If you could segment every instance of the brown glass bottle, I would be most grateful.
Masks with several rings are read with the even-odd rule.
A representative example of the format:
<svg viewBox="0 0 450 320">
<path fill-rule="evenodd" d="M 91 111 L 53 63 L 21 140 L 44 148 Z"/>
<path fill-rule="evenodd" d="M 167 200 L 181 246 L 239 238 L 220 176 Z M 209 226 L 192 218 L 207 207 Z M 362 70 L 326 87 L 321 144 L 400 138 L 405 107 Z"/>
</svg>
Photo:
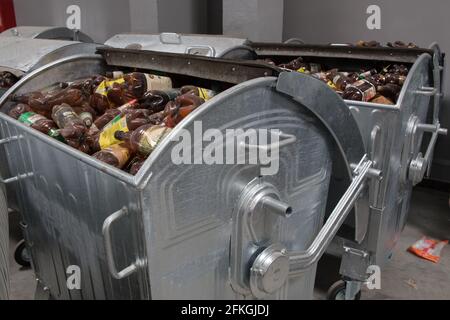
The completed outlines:
<svg viewBox="0 0 450 320">
<path fill-rule="evenodd" d="M 407 76 L 409 71 L 407 67 L 404 65 L 395 64 L 389 66 L 384 69 L 384 73 L 387 74 L 396 74 L 404 76 Z"/>
<path fill-rule="evenodd" d="M 95 120 L 93 124 L 90 128 L 90 134 L 94 134 L 100 131 L 117 116 L 121 116 L 126 110 L 136 108 L 140 106 L 136 99 L 134 99 L 118 108 L 114 109 L 108 109 L 99 117 Z"/>
<path fill-rule="evenodd" d="M 301 68 L 308 68 L 308 66 L 307 64 L 303 62 L 303 58 L 300 57 L 293 60 L 288 63 L 284 64 L 280 64 L 279 67 L 282 68 L 289 69 L 295 71 L 299 70 Z"/>
<path fill-rule="evenodd" d="M 166 136 L 171 132 L 171 128 L 149 124 L 140 127 L 135 130 L 131 132 L 116 131 L 115 136 L 118 140 L 127 142 L 133 152 L 137 153 L 144 157 L 149 155 Z"/>
<path fill-rule="evenodd" d="M 151 90 L 146 92 L 139 101 L 140 105 L 139 108 L 148 109 L 152 113 L 156 113 L 162 111 L 165 107 L 168 102 L 173 100 L 177 98 L 181 94 L 180 90 L 174 89 L 168 89 L 166 90 Z"/>
<path fill-rule="evenodd" d="M 351 80 L 344 74 L 338 71 L 338 69 L 332 69 L 325 73 L 327 80 L 332 82 L 337 90 L 340 91 L 344 91 L 346 87 L 350 85 L 351 84 Z"/>
<path fill-rule="evenodd" d="M 146 158 L 139 155 L 131 159 L 127 167 L 127 171 L 132 175 L 136 175 L 145 162 Z"/>
<path fill-rule="evenodd" d="M 95 134 L 90 137 L 90 145 L 94 152 L 95 151 L 106 148 L 110 146 L 119 142 L 114 135 L 116 131 L 123 131 L 125 132 L 132 131 L 146 124 L 151 123 L 149 118 L 150 112 L 146 109 L 127 109 L 120 115 L 118 115 L 111 121 L 106 125 L 103 128 L 98 134 Z"/>
<path fill-rule="evenodd" d="M 371 70 L 364 71 L 360 73 L 358 79 L 365 79 L 370 77 L 378 73 L 376 69 L 369 69 Z"/>
<path fill-rule="evenodd" d="M 398 85 L 402 86 L 404 83 L 406 79 L 406 76 L 399 74 L 386 73 L 384 77 L 385 77 L 385 83 L 389 83 Z"/>
<path fill-rule="evenodd" d="M 67 104 L 74 107 L 77 106 L 81 106 L 85 98 L 80 90 L 76 89 L 67 88 L 60 91 L 56 93 L 52 92 L 47 94 L 43 96 L 31 96 L 28 103 L 32 109 L 38 112 L 47 114 L 51 114 L 52 110 L 54 106 L 63 104 Z"/>
<path fill-rule="evenodd" d="M 52 118 L 55 122 L 60 129 L 61 127 L 60 133 L 61 135 L 69 145 L 83 152 L 88 153 L 90 152 L 89 148 L 85 140 L 87 131 L 87 128 L 83 120 L 79 117 L 71 106 L 67 104 L 63 103 L 63 104 L 54 106 L 52 113 Z"/>
<path fill-rule="evenodd" d="M 376 87 L 379 94 L 389 99 L 395 103 L 397 100 L 399 96 L 401 90 L 401 86 L 395 84 L 389 83 L 386 84 L 381 86 Z"/>
<path fill-rule="evenodd" d="M 205 101 L 206 101 L 210 99 L 216 94 L 214 91 L 207 89 L 199 87 L 193 86 L 187 85 L 189 86 L 184 86 L 179 90 L 181 91 L 181 95 L 188 94 L 192 94 L 197 96 L 201 98 Z"/>
<path fill-rule="evenodd" d="M 91 156 L 103 162 L 113 166 L 117 168 L 122 169 L 127 163 L 132 155 L 131 151 L 126 143 L 120 143 L 109 146 L 109 147 L 95 153 Z"/>
<path fill-rule="evenodd" d="M 10 72 L 6 71 L 2 71 L 4 72 L 0 72 L 0 87 L 3 88 L 8 88 L 14 85 L 14 84 L 20 79 Z"/>
<path fill-rule="evenodd" d="M 367 102 L 371 100 L 377 94 L 376 87 L 369 79 L 362 79 L 352 84 L 346 88 L 342 95 L 343 99 L 361 101 Z"/>
<path fill-rule="evenodd" d="M 164 111 L 166 116 L 165 121 L 164 120 L 166 126 L 172 128 L 174 127 L 190 113 L 202 104 L 204 101 L 203 99 L 195 95 L 189 94 L 184 94 L 175 99 L 175 101 L 170 101 L 166 106 Z"/>
</svg>

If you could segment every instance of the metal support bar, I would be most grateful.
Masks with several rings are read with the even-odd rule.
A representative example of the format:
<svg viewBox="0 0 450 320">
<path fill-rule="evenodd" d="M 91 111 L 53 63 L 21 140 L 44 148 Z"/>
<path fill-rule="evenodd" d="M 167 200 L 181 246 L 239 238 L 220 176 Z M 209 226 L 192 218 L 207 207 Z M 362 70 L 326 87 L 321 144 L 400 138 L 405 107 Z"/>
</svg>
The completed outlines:
<svg viewBox="0 0 450 320">
<path fill-rule="evenodd" d="M 5 138 L 0 140 L 0 145 L 6 144 L 11 142 L 16 141 L 23 138 L 22 134 L 17 136 L 13 136 Z"/>
<path fill-rule="evenodd" d="M 432 97 L 433 96 L 437 95 L 439 92 L 437 88 L 429 87 L 424 87 L 424 86 L 419 89 L 414 91 L 412 91 L 416 94 L 418 94 Z"/>
<path fill-rule="evenodd" d="M 30 173 L 20 174 L 16 176 L 9 178 L 4 179 L 3 177 L 0 177 L 0 182 L 4 184 L 8 184 L 14 182 L 28 178 L 33 176 L 35 174 L 32 172 Z"/>
<path fill-rule="evenodd" d="M 343 223 L 360 195 L 364 187 L 366 179 L 369 177 L 369 170 L 374 162 L 368 160 L 366 154 L 361 160 L 360 164 L 356 166 L 354 171 L 355 175 L 352 182 L 336 206 L 313 242 L 307 250 L 300 252 L 293 252 L 289 253 L 290 261 L 290 275 L 295 275 L 301 273 L 319 260 Z"/>
</svg>

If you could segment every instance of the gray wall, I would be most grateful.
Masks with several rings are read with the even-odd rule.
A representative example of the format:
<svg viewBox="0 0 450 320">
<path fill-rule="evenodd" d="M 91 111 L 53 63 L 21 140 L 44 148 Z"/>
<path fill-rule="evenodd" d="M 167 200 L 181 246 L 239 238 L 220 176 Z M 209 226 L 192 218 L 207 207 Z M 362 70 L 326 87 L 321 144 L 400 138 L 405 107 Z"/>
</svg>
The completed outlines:
<svg viewBox="0 0 450 320">
<path fill-rule="evenodd" d="M 18 25 L 47 26 L 65 26 L 67 17 L 66 10 L 69 5 L 79 5 L 81 9 L 81 30 L 93 38 L 96 42 L 103 42 L 112 35 L 125 31 L 130 31 L 130 6 L 128 1 L 124 0 L 110 0 L 106 1 L 98 0 L 14 0 L 16 16 L 16 21 Z"/>
<path fill-rule="evenodd" d="M 69 5 L 78 5 L 81 9 L 81 30 L 90 36 L 97 42 L 102 43 L 111 36 L 118 33 L 129 32 L 151 33 L 166 32 L 195 33 L 207 33 L 209 24 L 207 13 L 209 9 L 208 0 L 37 0 L 14 0 L 17 24 L 21 25 L 44 26 L 65 26 L 68 15 L 65 11 Z"/>
<path fill-rule="evenodd" d="M 283 20 L 283 0 L 223 0 L 223 33 L 226 35 L 248 38 L 254 41 L 271 41 L 278 42 L 282 40 Z"/>
<path fill-rule="evenodd" d="M 450 64 L 450 20 L 449 16 L 450 10 L 450 1 L 446 0 L 344 0 L 336 1 L 316 0 L 312 1 L 300 0 L 285 0 L 284 21 L 284 30 L 283 35 L 284 39 L 298 37 L 310 43 L 349 42 L 353 43 L 359 40 L 376 40 L 382 42 L 399 40 L 406 41 L 412 41 L 425 48 L 436 40 L 444 51 L 449 54 L 447 61 Z M 432 173 L 434 179 L 450 181 L 450 137 L 440 136 L 436 150 Z M 381 30 L 369 30 L 366 25 L 366 21 L 369 16 L 366 12 L 367 7 L 373 4 L 379 5 L 381 9 Z M 450 129 L 450 100 L 448 96 L 444 101 L 444 105 L 441 111 L 441 118 L 444 125 Z M 449 96 L 450 74 L 447 67 L 445 94 Z"/>
<path fill-rule="evenodd" d="M 159 0 L 158 7 L 159 31 L 164 32 L 193 33 L 207 33 L 207 0 Z"/>
</svg>

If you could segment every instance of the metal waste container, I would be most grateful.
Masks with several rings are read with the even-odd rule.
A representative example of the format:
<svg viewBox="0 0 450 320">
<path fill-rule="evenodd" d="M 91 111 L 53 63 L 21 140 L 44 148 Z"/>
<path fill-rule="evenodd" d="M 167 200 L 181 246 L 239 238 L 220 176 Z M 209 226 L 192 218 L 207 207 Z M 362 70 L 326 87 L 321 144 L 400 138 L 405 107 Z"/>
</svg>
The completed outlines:
<svg viewBox="0 0 450 320">
<path fill-rule="evenodd" d="M 149 34 L 141 34 L 125 33 L 115 35 L 106 41 L 104 45 L 117 48 L 122 48 L 146 50 L 175 53 L 200 55 L 210 57 L 233 59 L 254 59 L 254 53 L 252 49 L 248 46 L 250 42 L 246 39 L 216 35 L 187 34 L 171 33 Z"/>
<path fill-rule="evenodd" d="M 382 172 L 384 178 L 371 181 L 371 191 L 368 203 L 364 204 L 368 211 L 361 210 L 361 214 L 347 220 L 328 251 L 343 257 L 340 272 L 347 279 L 359 280 L 359 285 L 368 278 L 367 269 L 370 265 L 383 266 L 390 257 L 407 219 L 413 186 L 421 182 L 425 175 L 429 175 L 435 143 L 440 134 L 447 134 L 447 130 L 442 128 L 439 119 L 439 110 L 442 98 L 442 83 L 444 68 L 444 55 L 436 44 L 432 44 L 429 49 L 363 48 L 345 45 L 326 45 L 262 43 L 250 43 L 259 59 L 269 58 L 279 63 L 284 63 L 298 57 L 303 57 L 306 62 L 320 63 L 350 71 L 362 67 L 370 67 L 382 63 L 388 64 L 399 63 L 407 65 L 410 70 L 399 97 L 395 105 L 387 105 L 347 100 L 344 101 L 357 123 L 364 141 L 365 151 L 375 163 L 374 167 Z"/>
<path fill-rule="evenodd" d="M 139 50 L 101 49 L 102 56 L 80 56 L 61 59 L 28 74 L 0 100 L 2 111 L 6 112 L 11 106 L 10 96 L 40 89 L 59 81 L 70 81 L 121 68 L 152 72 L 170 76 L 174 83 L 200 85 L 220 92 L 188 116 L 154 150 L 135 177 L 101 162 L 26 126 L 0 112 L 0 128 L 11 176 L 5 181 L 16 185 L 27 227 L 26 232 L 37 277 L 56 299 L 305 299 L 312 298 L 317 261 L 324 252 L 351 210 L 360 208 L 372 187 L 369 181 L 380 178 L 381 173 L 372 167 L 373 163 L 365 152 L 364 143 L 356 122 L 344 102 L 322 82 L 305 75 L 283 72 L 265 64 Z M 201 151 L 205 141 L 198 134 L 199 124 L 201 133 L 208 129 L 226 136 L 232 128 L 238 131 L 231 140 L 216 140 L 216 147 L 235 147 L 245 159 L 250 159 L 253 150 L 270 152 L 279 166 L 273 174 L 263 174 L 261 162 L 236 161 L 224 164 L 205 164 L 194 154 L 192 163 L 175 164 L 172 155 L 182 134 L 194 137 L 190 147 Z M 264 143 L 246 140 L 247 130 L 275 130 L 277 139 Z M 66 287 L 67 273 L 75 270 L 81 275 L 81 290 Z M 337 174 L 346 187 L 339 190 L 329 188 L 330 179 Z M 328 198 L 339 199 L 327 210 Z"/>
<path fill-rule="evenodd" d="M 0 33 L 0 37 L 16 37 L 34 39 L 50 39 L 54 40 L 77 41 L 89 43 L 92 43 L 93 41 L 89 36 L 82 32 L 78 30 L 72 30 L 65 27 L 43 26 L 18 26 L 6 30 Z"/>
</svg>

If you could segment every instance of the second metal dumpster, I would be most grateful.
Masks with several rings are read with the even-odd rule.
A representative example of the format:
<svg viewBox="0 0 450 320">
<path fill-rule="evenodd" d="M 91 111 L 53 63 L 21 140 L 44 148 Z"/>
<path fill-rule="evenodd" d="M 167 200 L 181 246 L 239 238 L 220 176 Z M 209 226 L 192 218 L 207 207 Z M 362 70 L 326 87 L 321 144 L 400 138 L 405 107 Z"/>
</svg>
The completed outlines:
<svg viewBox="0 0 450 320">
<path fill-rule="evenodd" d="M 381 174 L 364 151 L 364 144 L 357 125 L 344 102 L 322 82 L 302 74 L 282 73 L 270 66 L 249 62 L 239 62 L 195 56 L 131 50 L 103 49 L 102 56 L 82 56 L 66 58 L 47 65 L 27 75 L 0 100 L 3 112 L 11 107 L 10 95 L 38 90 L 56 82 L 79 79 L 111 69 L 128 68 L 170 76 L 176 85 L 189 84 L 198 85 L 221 92 L 192 113 L 171 132 L 152 153 L 135 177 L 97 160 L 26 126 L 4 114 L 0 114 L 0 128 L 11 174 L 5 182 L 16 184 L 22 210 L 25 214 L 26 233 L 37 278 L 56 299 L 76 299 L 233 299 L 256 298 L 301 299 L 312 298 L 316 264 L 355 204 L 357 210 L 367 199 L 368 179 L 379 179 Z M 234 148 L 250 160 L 251 150 L 269 150 L 280 169 L 270 175 L 263 175 L 261 162 L 203 163 L 199 154 L 193 154 L 193 164 L 173 162 L 173 155 L 182 136 L 195 137 L 187 149 L 202 150 L 208 140 L 197 135 L 208 129 L 227 137 L 232 129 L 239 131 L 229 140 L 215 140 L 215 147 Z M 275 130 L 278 140 L 267 142 L 245 140 L 246 130 Z M 81 290 L 66 286 L 67 275 L 77 271 L 81 279 Z M 342 192 L 329 188 L 330 178 L 337 174 L 345 184 Z M 341 199 L 327 212 L 328 220 L 323 224 L 328 198 Z"/>
<path fill-rule="evenodd" d="M 375 163 L 374 167 L 383 172 L 383 180 L 373 181 L 369 202 L 365 206 L 370 209 L 367 214 L 348 219 L 329 251 L 343 256 L 340 273 L 347 279 L 357 280 L 356 291 L 368 276 L 367 271 L 369 266 L 375 264 L 382 267 L 390 257 L 407 219 L 413 186 L 419 183 L 430 170 L 434 147 L 440 134 L 447 134 L 447 130 L 442 128 L 439 121 L 439 110 L 442 98 L 442 83 L 444 68 L 444 57 L 437 44 L 432 44 L 429 49 L 365 48 L 345 45 L 281 44 L 275 43 L 251 43 L 259 59 L 269 58 L 278 63 L 285 63 L 297 57 L 303 57 L 305 62 L 322 64 L 334 68 L 350 71 L 392 64 L 405 64 L 410 70 L 395 106 L 391 105 L 345 100 L 345 103 L 355 119 L 363 138 L 366 152 Z M 428 140 L 422 138 L 429 133 Z"/>
</svg>

